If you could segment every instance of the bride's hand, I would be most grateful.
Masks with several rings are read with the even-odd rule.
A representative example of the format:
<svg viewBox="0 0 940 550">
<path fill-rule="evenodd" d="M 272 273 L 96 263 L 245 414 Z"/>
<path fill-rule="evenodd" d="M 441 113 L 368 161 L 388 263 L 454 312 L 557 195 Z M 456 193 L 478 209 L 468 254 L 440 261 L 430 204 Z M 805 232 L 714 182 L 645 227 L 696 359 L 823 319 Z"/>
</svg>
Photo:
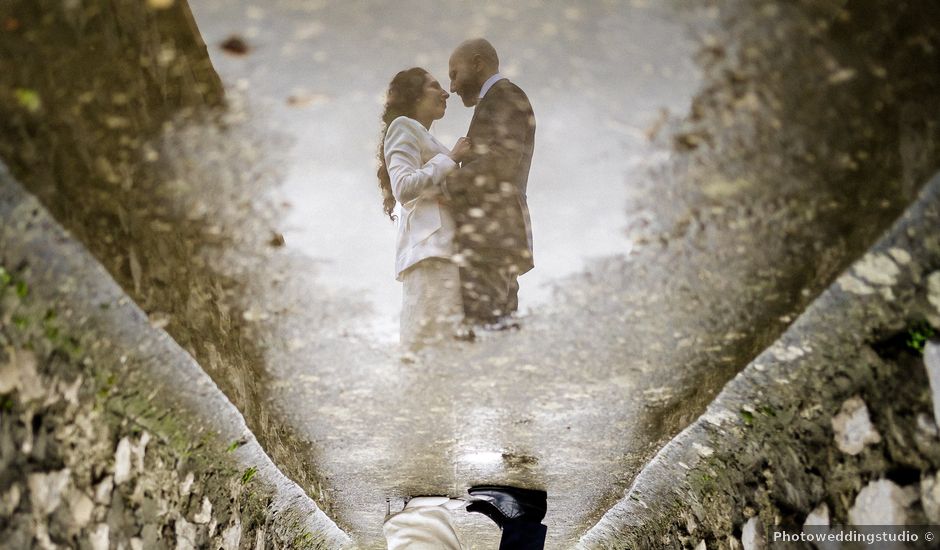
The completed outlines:
<svg viewBox="0 0 940 550">
<path fill-rule="evenodd" d="M 450 157 L 456 162 L 461 162 L 471 150 L 471 144 L 469 138 L 460 137 L 451 151 Z"/>
</svg>

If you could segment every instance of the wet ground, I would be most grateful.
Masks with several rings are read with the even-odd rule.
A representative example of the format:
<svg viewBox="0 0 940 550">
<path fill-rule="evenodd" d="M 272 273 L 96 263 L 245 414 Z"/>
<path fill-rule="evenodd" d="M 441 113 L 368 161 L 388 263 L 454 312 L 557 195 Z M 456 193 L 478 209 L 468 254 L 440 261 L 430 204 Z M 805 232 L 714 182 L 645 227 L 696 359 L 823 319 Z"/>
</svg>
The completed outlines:
<svg viewBox="0 0 940 550">
<path fill-rule="evenodd" d="M 737 5 L 727 21 L 713 8 L 674 12 L 639 1 L 574 8 L 564 3 L 497 5 L 398 3 L 273 2 L 263 5 L 198 0 L 191 6 L 214 67 L 225 85 L 229 111 L 218 126 L 200 119 L 146 137 L 143 164 L 132 153 L 107 160 L 121 132 L 103 132 L 100 144 L 74 131 L 79 160 L 47 172 L 30 150 L 64 151 L 69 135 L 28 118 L 25 130 L 1 145 L 15 172 L 82 239 L 151 316 L 193 354 L 243 413 L 265 449 L 364 548 L 382 547 L 381 520 L 409 494 L 460 494 L 475 483 L 506 483 L 545 488 L 549 494 L 549 548 L 570 548 L 621 496 L 640 468 L 671 436 L 694 419 L 728 379 L 778 336 L 805 306 L 896 217 L 910 196 L 899 191 L 895 120 L 867 119 L 875 98 L 836 88 L 855 78 L 837 65 L 817 62 L 828 51 L 782 56 L 779 43 L 796 43 L 815 31 L 797 7 L 784 14 Z M 530 188 L 538 268 L 521 280 L 526 317 L 522 331 L 499 334 L 402 363 L 393 343 L 399 288 L 392 275 L 393 229 L 381 215 L 372 162 L 382 90 L 395 70 L 420 63 L 442 78 L 449 50 L 460 38 L 486 34 L 500 50 L 508 74 L 526 89 L 540 118 Z M 66 128 L 85 128 L 71 103 L 103 97 L 36 82 L 40 97 L 67 96 L 44 114 Z M 470 548 L 495 548 L 499 532 L 483 517 L 460 517 L 459 525 Z M 447 117 L 433 129 L 446 141 L 462 134 L 470 114 L 452 99 Z M 33 42 L 37 68 L 69 58 L 52 39 Z M 99 196 L 68 183 L 89 172 L 89 180 L 116 173 Z M 124 163 L 150 177 L 120 179 Z M 857 61 L 850 45 L 838 44 L 846 65 Z M 73 36 L 31 20 L 51 37 Z M 42 18 L 72 29 L 74 19 Z"/>
</svg>

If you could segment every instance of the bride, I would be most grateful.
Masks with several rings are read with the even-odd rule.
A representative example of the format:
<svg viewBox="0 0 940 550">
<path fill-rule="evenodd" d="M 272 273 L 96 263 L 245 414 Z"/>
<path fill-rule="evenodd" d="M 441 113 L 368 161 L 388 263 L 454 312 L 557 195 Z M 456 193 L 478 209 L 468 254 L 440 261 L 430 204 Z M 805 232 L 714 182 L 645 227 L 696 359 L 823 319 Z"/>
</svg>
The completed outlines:
<svg viewBox="0 0 940 550">
<path fill-rule="evenodd" d="M 458 266 L 451 260 L 454 254 L 455 222 L 440 186 L 471 149 L 468 138 L 460 138 L 452 149 L 448 149 L 428 132 L 432 122 L 443 117 L 449 95 L 426 70 L 417 67 L 399 72 L 390 82 L 383 116 L 383 135 L 379 151 L 380 165 L 378 175 L 385 213 L 395 222 L 395 203 L 401 204 L 396 247 L 396 278 L 403 283 L 403 299 L 400 329 L 400 341 L 405 348 L 411 351 L 458 335 L 463 313 Z"/>
</svg>

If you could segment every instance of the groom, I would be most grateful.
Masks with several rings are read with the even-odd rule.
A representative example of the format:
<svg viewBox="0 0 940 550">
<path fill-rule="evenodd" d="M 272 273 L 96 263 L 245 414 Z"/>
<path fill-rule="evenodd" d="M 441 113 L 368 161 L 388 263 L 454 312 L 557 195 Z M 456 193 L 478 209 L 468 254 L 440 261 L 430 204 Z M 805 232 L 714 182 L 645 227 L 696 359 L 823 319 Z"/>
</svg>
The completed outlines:
<svg viewBox="0 0 940 550">
<path fill-rule="evenodd" d="M 457 229 L 457 248 L 464 261 L 460 271 L 465 316 L 468 322 L 498 329 L 514 326 L 511 315 L 518 309 L 518 276 L 533 268 L 532 236 L 526 196 L 527 181 L 534 147 L 535 127 L 534 113 L 526 95 L 522 90 L 499 73 L 499 61 L 496 51 L 488 41 L 480 38 L 465 41 L 454 50 L 449 62 L 450 91 L 459 95 L 466 107 L 476 107 L 467 135 L 472 150 L 456 173 L 447 180 L 445 192 L 451 197 Z"/>
</svg>

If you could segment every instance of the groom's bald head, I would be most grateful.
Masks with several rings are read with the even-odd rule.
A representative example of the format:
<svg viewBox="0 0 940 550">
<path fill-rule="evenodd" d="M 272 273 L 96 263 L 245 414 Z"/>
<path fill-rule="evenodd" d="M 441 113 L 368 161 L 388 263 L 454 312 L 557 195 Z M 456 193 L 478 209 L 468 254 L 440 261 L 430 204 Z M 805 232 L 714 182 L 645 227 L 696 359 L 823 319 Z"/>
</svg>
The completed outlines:
<svg viewBox="0 0 940 550">
<path fill-rule="evenodd" d="M 497 53 L 495 49 L 490 42 L 482 38 L 475 38 L 464 41 L 456 47 L 450 59 L 456 58 L 470 60 L 477 58 L 488 68 L 492 69 L 494 72 L 498 72 L 499 61 Z"/>
<path fill-rule="evenodd" d="M 484 82 L 499 70 L 499 60 L 495 48 L 486 40 L 482 38 L 475 38 L 463 42 L 456 47 L 451 56 L 449 64 L 450 90 L 460 96 L 467 107 L 472 106 L 477 103 L 480 90 Z"/>
</svg>

